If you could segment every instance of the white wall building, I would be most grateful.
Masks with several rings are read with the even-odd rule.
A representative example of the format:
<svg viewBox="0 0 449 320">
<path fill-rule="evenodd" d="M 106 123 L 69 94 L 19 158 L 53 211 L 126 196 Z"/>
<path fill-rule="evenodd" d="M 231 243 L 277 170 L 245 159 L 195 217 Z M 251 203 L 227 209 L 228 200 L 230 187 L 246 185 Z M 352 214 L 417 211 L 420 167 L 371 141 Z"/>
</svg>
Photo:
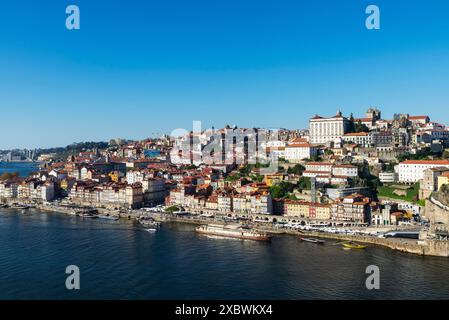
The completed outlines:
<svg viewBox="0 0 449 320">
<path fill-rule="evenodd" d="M 406 183 L 415 183 L 422 179 L 425 171 L 427 169 L 439 167 L 445 167 L 449 168 L 449 160 L 407 160 L 399 164 L 398 174 L 399 172 L 399 182 Z"/>
<path fill-rule="evenodd" d="M 382 172 L 378 174 L 380 175 L 379 176 L 380 182 L 385 183 L 393 183 L 397 181 L 397 174 L 394 172 Z"/>
<path fill-rule="evenodd" d="M 341 137 L 348 131 L 349 125 L 349 120 L 342 116 L 341 112 L 338 112 L 334 117 L 326 118 L 321 117 L 317 115 L 309 120 L 310 143 L 315 144 L 324 144 L 333 141 L 337 138 Z"/>
<path fill-rule="evenodd" d="M 354 177 L 358 176 L 358 167 L 348 164 L 344 164 L 340 165 L 334 165 L 332 168 L 332 174 L 336 176 L 341 176 Z"/>
<path fill-rule="evenodd" d="M 317 148 L 307 143 L 303 143 L 305 144 L 292 144 L 285 147 L 285 159 L 289 161 L 290 162 L 298 162 L 304 159 L 309 159 L 317 155 Z"/>
<path fill-rule="evenodd" d="M 358 133 L 349 133 L 345 134 L 342 138 L 345 143 L 353 143 L 359 145 L 363 147 L 370 147 L 373 143 L 373 137 L 372 133 L 364 132 L 360 132 Z"/>
</svg>

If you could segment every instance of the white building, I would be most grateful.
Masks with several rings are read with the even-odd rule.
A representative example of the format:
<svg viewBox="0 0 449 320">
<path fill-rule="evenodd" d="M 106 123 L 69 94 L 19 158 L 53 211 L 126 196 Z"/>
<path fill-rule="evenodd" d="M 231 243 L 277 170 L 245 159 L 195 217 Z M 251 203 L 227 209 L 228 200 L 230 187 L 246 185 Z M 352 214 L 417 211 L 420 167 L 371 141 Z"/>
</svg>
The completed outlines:
<svg viewBox="0 0 449 320">
<path fill-rule="evenodd" d="M 317 171 L 326 172 L 330 173 L 332 170 L 333 164 L 328 162 L 310 162 L 305 165 L 307 171 Z"/>
<path fill-rule="evenodd" d="M 126 174 L 126 180 L 128 184 L 133 184 L 137 182 L 142 182 L 145 178 L 145 173 L 141 171 L 137 170 L 129 170 Z"/>
<path fill-rule="evenodd" d="M 341 112 L 338 112 L 334 117 L 326 118 L 317 115 L 309 120 L 310 143 L 315 144 L 324 144 L 333 141 L 337 138 L 341 137 L 348 131 L 349 125 L 349 121 L 347 118 L 343 117 Z"/>
<path fill-rule="evenodd" d="M 1 182 L 0 185 L 0 198 L 16 198 L 18 194 L 18 184 L 14 182 Z"/>
<path fill-rule="evenodd" d="M 407 160 L 399 164 L 398 174 L 399 172 L 399 182 L 406 183 L 415 183 L 422 179 L 424 175 L 424 171 L 427 169 L 439 167 L 445 167 L 449 168 L 449 160 Z"/>
<path fill-rule="evenodd" d="M 357 133 L 349 133 L 345 134 L 342 138 L 345 143 L 353 143 L 359 145 L 363 147 L 368 147 L 372 146 L 373 142 L 373 137 L 372 133 L 364 132 L 361 132 Z"/>
<path fill-rule="evenodd" d="M 332 168 L 332 174 L 335 176 L 341 176 L 354 177 L 358 176 L 358 167 L 348 164 L 343 164 L 339 165 L 334 165 Z"/>
<path fill-rule="evenodd" d="M 382 172 L 378 174 L 380 175 L 379 176 L 380 182 L 385 183 L 393 183 L 397 181 L 397 174 L 394 172 Z"/>
<path fill-rule="evenodd" d="M 304 159 L 309 159 L 317 155 L 317 148 L 308 143 L 303 143 L 299 144 L 291 144 L 285 147 L 285 159 L 289 161 L 290 162 L 298 162 Z"/>
</svg>

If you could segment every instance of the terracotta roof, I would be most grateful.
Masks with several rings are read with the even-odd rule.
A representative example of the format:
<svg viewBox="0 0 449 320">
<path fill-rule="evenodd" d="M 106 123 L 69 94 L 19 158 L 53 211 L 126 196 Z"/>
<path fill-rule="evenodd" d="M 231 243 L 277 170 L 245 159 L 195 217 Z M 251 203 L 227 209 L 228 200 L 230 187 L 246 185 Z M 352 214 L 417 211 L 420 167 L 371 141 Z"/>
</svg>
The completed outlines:
<svg viewBox="0 0 449 320">
<path fill-rule="evenodd" d="M 357 168 L 356 166 L 349 164 L 341 164 L 337 165 L 334 165 L 334 168 Z"/>
<path fill-rule="evenodd" d="M 424 165 L 428 164 L 429 165 L 449 165 L 449 160 L 408 160 L 400 163 L 401 164 L 413 164 L 420 165 L 418 164 Z"/>
<path fill-rule="evenodd" d="M 312 147 L 312 145 L 308 143 L 302 143 L 298 144 L 290 144 L 284 148 L 308 148 Z"/>
<path fill-rule="evenodd" d="M 348 133 L 343 136 L 367 136 L 370 134 L 366 132 L 359 132 L 357 133 Z"/>
<path fill-rule="evenodd" d="M 330 166 L 334 164 L 327 162 L 308 162 L 310 163 L 306 163 L 306 167 L 307 165 L 320 166 Z"/>
<path fill-rule="evenodd" d="M 427 116 L 409 116 L 410 121 L 411 120 L 415 120 L 426 119 L 429 117 Z"/>
<path fill-rule="evenodd" d="M 305 138 L 295 138 L 289 142 L 293 144 L 298 143 L 308 143 L 308 140 Z"/>
<path fill-rule="evenodd" d="M 374 120 L 371 118 L 357 118 L 353 120 L 355 120 L 356 121 L 367 122 L 371 122 Z"/>
</svg>

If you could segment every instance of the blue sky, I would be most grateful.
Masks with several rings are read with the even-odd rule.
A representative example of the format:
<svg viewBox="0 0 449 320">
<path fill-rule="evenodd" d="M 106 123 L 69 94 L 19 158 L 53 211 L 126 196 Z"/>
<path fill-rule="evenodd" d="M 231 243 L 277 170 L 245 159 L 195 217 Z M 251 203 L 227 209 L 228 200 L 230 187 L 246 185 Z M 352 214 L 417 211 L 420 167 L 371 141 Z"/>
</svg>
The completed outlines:
<svg viewBox="0 0 449 320">
<path fill-rule="evenodd" d="M 108 140 L 115 137 L 141 139 L 160 132 L 169 133 L 176 128 L 191 129 L 193 120 L 202 120 L 204 127 L 234 124 L 241 126 L 303 128 L 307 126 L 307 119 L 317 113 L 332 116 L 340 107 L 345 114 L 362 115 L 370 105 L 379 106 L 387 119 L 394 113 L 427 114 L 434 120 L 449 124 L 449 26 L 447 20 L 449 4 L 446 0 L 385 1 L 341 0 L 256 0 L 130 0 L 124 1 L 86 0 L 56 1 L 4 0 L 0 9 L 0 148 L 61 146 L 84 140 Z M 68 31 L 65 27 L 65 7 L 70 4 L 77 4 L 81 11 L 81 31 Z M 370 4 L 379 5 L 381 12 L 381 30 L 370 31 L 365 28 L 365 7 Z"/>
</svg>

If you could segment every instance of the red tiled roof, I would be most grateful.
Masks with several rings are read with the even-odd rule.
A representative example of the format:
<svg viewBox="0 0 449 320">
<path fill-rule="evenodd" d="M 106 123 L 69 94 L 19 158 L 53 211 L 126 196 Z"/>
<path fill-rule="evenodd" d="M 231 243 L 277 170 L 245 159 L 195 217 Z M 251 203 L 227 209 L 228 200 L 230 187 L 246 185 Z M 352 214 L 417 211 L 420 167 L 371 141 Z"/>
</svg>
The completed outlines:
<svg viewBox="0 0 449 320">
<path fill-rule="evenodd" d="M 357 133 L 348 133 L 343 136 L 366 136 L 367 136 L 370 134 L 366 132 L 359 132 Z"/>
<path fill-rule="evenodd" d="M 399 163 L 402 164 L 415 164 L 420 165 L 418 164 L 425 165 L 427 164 L 432 165 L 449 165 L 449 160 L 406 160 L 406 161 Z"/>
<path fill-rule="evenodd" d="M 334 164 L 327 162 L 308 162 L 310 163 L 306 163 L 306 167 L 307 165 L 320 166 L 330 166 Z"/>
<path fill-rule="evenodd" d="M 409 120 L 415 120 L 426 119 L 429 117 L 427 116 L 409 116 Z"/>
</svg>

